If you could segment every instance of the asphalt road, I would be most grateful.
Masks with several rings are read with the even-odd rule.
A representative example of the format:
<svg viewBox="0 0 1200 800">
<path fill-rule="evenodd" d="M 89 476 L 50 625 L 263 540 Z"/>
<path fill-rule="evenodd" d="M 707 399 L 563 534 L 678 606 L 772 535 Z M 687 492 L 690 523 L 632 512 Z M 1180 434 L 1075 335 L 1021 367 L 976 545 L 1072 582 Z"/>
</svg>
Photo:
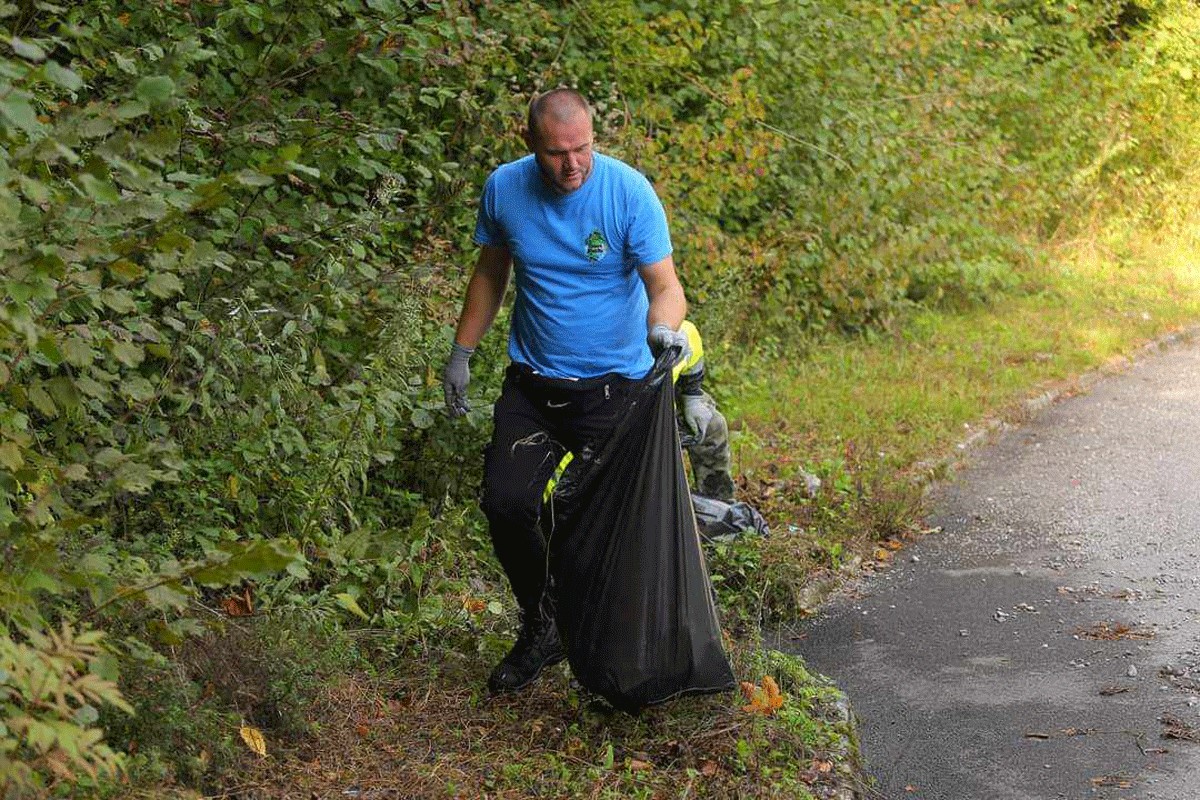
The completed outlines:
<svg viewBox="0 0 1200 800">
<path fill-rule="evenodd" d="M 781 646 L 799 653 L 846 691 L 859 721 L 864 755 L 881 797 L 893 800 L 1016 800 L 1115 798 L 1146 800 L 1200 800 L 1200 344 L 1184 344 L 1142 359 L 1124 373 L 1102 379 L 1088 393 L 1053 404 L 975 452 L 953 482 L 935 489 L 930 525 L 941 529 L 898 553 L 895 565 L 840 596 Z"/>
</svg>

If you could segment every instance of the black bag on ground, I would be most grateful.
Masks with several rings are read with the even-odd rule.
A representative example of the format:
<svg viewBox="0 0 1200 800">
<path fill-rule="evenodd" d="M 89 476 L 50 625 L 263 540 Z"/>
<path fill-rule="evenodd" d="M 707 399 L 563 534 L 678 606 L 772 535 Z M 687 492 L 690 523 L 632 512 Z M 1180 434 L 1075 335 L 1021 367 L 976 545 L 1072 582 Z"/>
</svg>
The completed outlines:
<svg viewBox="0 0 1200 800">
<path fill-rule="evenodd" d="M 769 535 L 769 528 L 766 521 L 757 509 L 744 502 L 735 502 L 731 503 L 693 493 L 691 499 L 696 519 L 701 536 L 706 542 L 723 542 L 730 541 L 744 533 L 756 533 L 764 537 Z"/>
<path fill-rule="evenodd" d="M 630 392 L 626 412 L 609 439 L 584 449 L 569 465 L 555 491 L 556 521 L 549 541 L 558 628 L 574 675 L 585 688 L 604 697 L 617 708 L 630 710 L 687 694 L 721 691 L 734 686 L 732 671 L 726 657 L 677 438 L 669 357 L 660 357 L 651 373 Z"/>
</svg>

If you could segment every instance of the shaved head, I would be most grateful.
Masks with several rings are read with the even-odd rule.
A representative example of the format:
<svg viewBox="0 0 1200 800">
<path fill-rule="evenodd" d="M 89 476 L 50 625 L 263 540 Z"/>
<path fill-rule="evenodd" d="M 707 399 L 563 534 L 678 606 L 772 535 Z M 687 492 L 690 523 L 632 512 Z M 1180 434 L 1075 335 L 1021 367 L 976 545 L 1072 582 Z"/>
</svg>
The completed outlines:
<svg viewBox="0 0 1200 800">
<path fill-rule="evenodd" d="M 590 123 L 591 115 L 591 108 L 583 96 L 578 92 L 569 88 L 557 88 L 539 95 L 531 102 L 528 113 L 527 128 L 530 136 L 536 138 L 540 136 L 547 121 L 565 124 L 573 121 L 580 112 L 585 113 Z"/>
</svg>

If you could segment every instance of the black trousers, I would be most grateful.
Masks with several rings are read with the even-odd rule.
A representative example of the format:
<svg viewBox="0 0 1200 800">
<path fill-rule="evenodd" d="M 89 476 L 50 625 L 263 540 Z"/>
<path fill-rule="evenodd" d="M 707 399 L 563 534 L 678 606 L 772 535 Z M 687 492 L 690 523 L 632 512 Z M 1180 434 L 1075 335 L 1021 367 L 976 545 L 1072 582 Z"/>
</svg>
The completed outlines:
<svg viewBox="0 0 1200 800">
<path fill-rule="evenodd" d="M 583 380 L 545 378 L 516 363 L 508 367 L 500 396 L 495 405 L 493 437 L 485 453 L 483 498 L 481 506 L 488 520 L 493 546 L 521 609 L 527 614 L 538 612 L 546 592 L 548 575 L 548 559 L 546 541 L 540 524 L 545 486 L 566 452 L 583 453 L 585 448 L 602 441 L 616 424 L 624 410 L 627 396 L 635 381 L 615 374 Z"/>
</svg>

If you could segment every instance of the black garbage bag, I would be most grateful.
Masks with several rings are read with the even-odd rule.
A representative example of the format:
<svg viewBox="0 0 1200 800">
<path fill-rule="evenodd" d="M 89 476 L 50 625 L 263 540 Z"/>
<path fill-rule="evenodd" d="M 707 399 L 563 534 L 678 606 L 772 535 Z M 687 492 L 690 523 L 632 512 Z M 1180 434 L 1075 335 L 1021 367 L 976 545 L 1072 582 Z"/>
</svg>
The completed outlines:
<svg viewBox="0 0 1200 800">
<path fill-rule="evenodd" d="M 744 502 L 735 502 L 731 503 L 693 493 L 691 499 L 699 530 L 703 539 L 709 542 L 724 542 L 729 541 L 745 533 L 756 533 L 763 536 L 769 536 L 769 528 L 765 519 L 757 509 Z"/>
<path fill-rule="evenodd" d="M 573 673 L 585 688 L 605 698 L 617 708 L 631 710 L 688 694 L 729 690 L 735 682 L 726 656 L 697 529 L 676 430 L 669 356 L 663 355 L 643 381 L 630 393 L 626 412 L 608 440 L 583 449 L 566 469 L 555 492 L 556 518 L 549 544 L 557 623 Z"/>
</svg>

